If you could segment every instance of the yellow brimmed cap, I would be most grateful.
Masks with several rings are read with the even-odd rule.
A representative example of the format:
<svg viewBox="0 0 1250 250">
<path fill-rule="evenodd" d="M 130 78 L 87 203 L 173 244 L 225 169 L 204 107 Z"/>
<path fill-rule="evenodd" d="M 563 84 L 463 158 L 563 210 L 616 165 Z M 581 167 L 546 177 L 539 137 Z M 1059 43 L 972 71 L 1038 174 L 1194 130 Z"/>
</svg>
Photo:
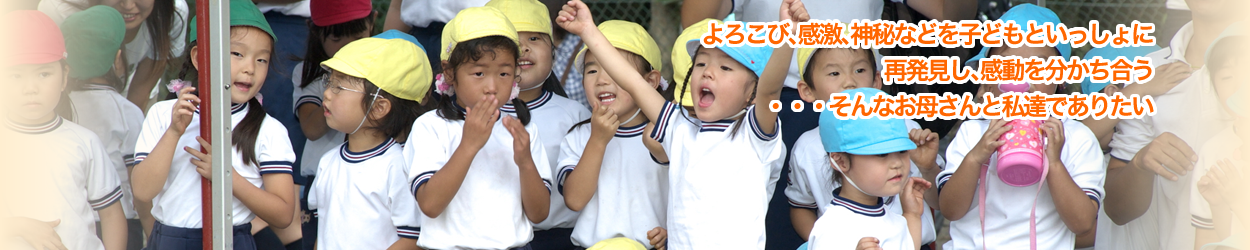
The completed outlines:
<svg viewBox="0 0 1250 250">
<path fill-rule="evenodd" d="M 322 62 L 322 66 L 338 71 L 351 76 L 366 79 L 381 89 L 401 99 L 411 100 L 421 103 L 432 82 L 431 68 L 425 52 L 414 43 L 401 39 L 365 38 L 351 42 L 345 46 L 329 60 Z"/>
<path fill-rule="evenodd" d="M 484 6 L 493 7 L 502 12 L 511 22 L 517 32 L 532 32 L 543 33 L 551 36 L 553 33 L 552 28 L 551 17 L 546 5 L 536 0 L 492 0 Z"/>
<path fill-rule="evenodd" d="M 608 20 L 597 26 L 601 32 L 614 47 L 620 49 L 642 56 L 652 68 L 654 70 L 658 70 L 662 69 L 661 54 L 658 44 L 641 25 L 631 22 L 619 20 Z M 584 58 L 588 47 L 583 46 L 575 58 L 575 65 L 584 65 Z"/>
<path fill-rule="evenodd" d="M 612 238 L 601 241 L 593 245 L 586 250 L 646 250 L 647 248 L 639 242 L 632 239 L 621 237 Z"/>
<path fill-rule="evenodd" d="M 456 16 L 445 25 L 441 39 L 441 52 L 440 56 L 441 60 L 448 60 L 456 45 L 462 42 L 474 39 L 490 36 L 503 36 L 511 39 L 514 43 L 519 45 L 518 33 L 510 21 L 504 13 L 493 7 L 485 7 L 472 7 L 461 10 Z"/>
<path fill-rule="evenodd" d="M 705 19 L 686 28 L 679 36 L 674 44 L 671 54 L 671 59 L 674 75 L 673 79 L 675 84 L 671 87 L 675 97 L 680 100 L 680 104 L 684 106 L 690 107 L 694 106 L 691 94 L 690 89 L 685 89 L 687 91 L 678 95 L 677 91 L 680 91 L 685 84 L 685 79 L 689 70 L 692 66 L 692 57 L 687 50 L 687 41 L 700 38 L 703 34 L 708 32 L 708 23 L 714 19 Z"/>
</svg>

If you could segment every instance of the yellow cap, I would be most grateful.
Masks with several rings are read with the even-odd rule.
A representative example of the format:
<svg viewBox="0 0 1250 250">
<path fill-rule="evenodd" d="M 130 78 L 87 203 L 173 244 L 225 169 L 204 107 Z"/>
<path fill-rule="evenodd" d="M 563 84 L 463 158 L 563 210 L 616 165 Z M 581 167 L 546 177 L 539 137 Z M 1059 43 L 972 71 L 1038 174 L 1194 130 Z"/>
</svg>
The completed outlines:
<svg viewBox="0 0 1250 250">
<path fill-rule="evenodd" d="M 431 68 L 425 52 L 413 43 L 400 39 L 364 38 L 352 42 L 345 46 L 332 58 L 323 62 L 322 66 L 338 71 L 351 76 L 366 79 L 381 89 L 401 99 L 411 100 L 421 103 L 432 82 Z M 395 56 L 397 55 L 411 55 L 409 56 Z"/>
<path fill-rule="evenodd" d="M 643 245 L 637 241 L 627 238 L 621 237 L 617 237 L 601 241 L 595 244 L 586 250 L 646 250 L 647 248 Z"/>
<path fill-rule="evenodd" d="M 536 0 L 493 0 L 485 4 L 484 6 L 493 7 L 501 11 L 511 22 L 517 32 L 534 32 L 546 34 L 550 36 L 553 34 L 550 14 L 546 6 L 542 3 Z"/>
<path fill-rule="evenodd" d="M 807 66 L 814 55 L 817 49 L 818 48 L 798 48 L 797 53 L 798 73 L 801 78 L 804 74 Z"/>
<path fill-rule="evenodd" d="M 642 56 L 647 63 L 651 66 L 653 70 L 658 70 L 662 69 L 661 54 L 659 47 L 655 41 L 643 27 L 638 24 L 632 22 L 620 20 L 608 20 L 597 26 L 601 32 L 614 47 L 620 49 Z M 583 46 L 575 58 L 575 65 L 584 65 L 584 57 L 588 47 Z"/>
<path fill-rule="evenodd" d="M 708 18 L 701 21 L 686 28 L 679 36 L 675 42 L 671 54 L 671 60 L 673 67 L 674 76 L 673 78 L 675 83 L 672 88 L 677 99 L 680 99 L 681 105 L 689 107 L 694 106 L 691 94 L 691 90 L 687 88 L 685 92 L 678 96 L 676 91 L 680 91 L 685 84 L 685 79 L 689 70 L 692 66 L 692 57 L 687 50 L 687 42 L 691 40 L 700 38 L 703 34 L 708 32 L 708 23 L 714 19 Z"/>
<path fill-rule="evenodd" d="M 504 13 L 493 7 L 487 7 L 474 7 L 463 9 L 451 20 L 445 26 L 441 38 L 441 46 L 442 50 L 440 56 L 441 60 L 449 60 L 451 53 L 458 43 L 478 38 L 490 36 L 503 36 L 510 39 L 519 46 L 518 34 L 516 30 Z"/>
</svg>

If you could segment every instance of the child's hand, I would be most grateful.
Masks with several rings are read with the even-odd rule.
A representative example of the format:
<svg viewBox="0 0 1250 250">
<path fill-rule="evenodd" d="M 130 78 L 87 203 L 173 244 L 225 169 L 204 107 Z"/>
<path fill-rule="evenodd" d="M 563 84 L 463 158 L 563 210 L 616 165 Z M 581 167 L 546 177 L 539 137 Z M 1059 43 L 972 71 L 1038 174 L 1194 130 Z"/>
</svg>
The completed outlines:
<svg viewBox="0 0 1250 250">
<path fill-rule="evenodd" d="M 533 163 L 530 147 L 529 133 L 525 128 L 521 121 L 511 116 L 505 116 L 503 119 L 503 123 L 505 127 L 509 131 L 513 138 L 514 160 L 518 166 L 524 166 L 524 162 Z"/>
<path fill-rule="evenodd" d="M 1222 193 L 1224 189 L 1220 179 L 1221 175 L 1217 171 L 1218 167 L 1211 167 L 1207 174 L 1203 176 L 1198 180 L 1197 185 L 1199 192 L 1208 203 L 1209 203 L 1210 207 L 1222 207 L 1226 205 Z M 1223 165 L 1225 160 L 1221 160 L 1218 164 Z"/>
<path fill-rule="evenodd" d="M 665 250 L 666 248 L 667 231 L 662 227 L 656 227 L 648 232 L 647 235 L 651 245 L 657 250 Z"/>
<path fill-rule="evenodd" d="M 1213 178 L 1220 188 L 1222 197 L 1225 204 L 1235 207 L 1240 202 L 1245 202 L 1247 196 L 1245 193 L 1247 189 L 1245 182 L 1247 181 L 1245 174 L 1235 160 L 1231 159 L 1224 159 L 1217 163 L 1217 166 L 1210 170 L 1209 176 L 1215 176 Z"/>
<path fill-rule="evenodd" d="M 200 150 L 184 146 L 184 150 L 193 156 L 191 160 L 191 163 L 196 166 L 196 170 L 204 179 L 212 180 L 212 161 L 211 156 L 212 150 L 211 143 L 199 136 L 196 137 L 196 138 L 206 153 L 201 153 Z"/>
<path fill-rule="evenodd" d="M 1192 69 L 1188 64 L 1179 61 L 1159 66 L 1156 70 L 1158 73 L 1148 82 L 1141 84 L 1132 84 L 1125 87 L 1126 95 L 1132 94 L 1147 95 L 1161 95 L 1167 92 L 1191 75 Z"/>
<path fill-rule="evenodd" d="M 496 108 L 498 100 L 489 96 L 485 96 L 471 108 L 466 108 L 465 123 L 462 137 L 461 146 L 469 146 L 480 149 L 489 140 L 493 125 L 499 117 L 500 111 Z"/>
<path fill-rule="evenodd" d="M 591 140 L 594 142 L 606 144 L 608 142 L 615 136 L 616 129 L 620 126 L 620 123 L 615 112 L 606 106 L 600 106 L 600 108 L 594 111 L 591 123 L 592 123 L 592 127 Z"/>
<path fill-rule="evenodd" d="M 59 224 L 61 220 L 56 220 L 48 222 L 33 219 L 25 217 L 13 217 L 6 223 L 12 223 L 15 229 L 14 232 L 29 244 L 36 249 L 59 250 L 67 250 L 55 229 Z"/>
<path fill-rule="evenodd" d="M 780 9 L 779 17 L 779 21 L 783 21 L 790 20 L 795 23 L 806 22 L 810 20 L 810 17 L 803 3 L 799 0 L 783 0 Z"/>
<path fill-rule="evenodd" d="M 881 250 L 881 247 L 879 245 L 880 241 L 873 237 L 865 237 L 860 239 L 856 247 L 856 250 Z"/>
<path fill-rule="evenodd" d="M 974 160 L 980 164 L 985 164 L 991 155 L 996 151 L 998 147 L 1006 143 L 1006 141 L 998 140 L 1002 135 L 1012 129 L 1012 126 L 1006 121 L 999 119 L 992 119 L 989 124 L 984 134 L 975 146 L 968 153 L 965 158 L 968 160 Z"/>
<path fill-rule="evenodd" d="M 1061 166 L 1060 161 L 1061 152 L 1065 143 L 1065 132 L 1061 121 L 1052 117 L 1045 121 L 1040 127 L 1042 136 L 1046 137 L 1045 150 L 1046 156 L 1052 166 Z"/>
<path fill-rule="evenodd" d="M 196 89 L 193 87 L 182 88 L 178 93 L 178 98 L 173 107 L 171 123 L 169 130 L 180 136 L 185 133 L 185 131 L 191 122 L 194 116 L 200 101 L 199 97 L 189 93 Z"/>
<path fill-rule="evenodd" d="M 562 28 L 576 35 L 582 35 L 582 33 L 592 29 L 596 29 L 592 16 L 586 4 L 579 0 L 571 0 L 564 6 L 563 6 L 556 19 L 557 24 Z"/>
<path fill-rule="evenodd" d="M 909 132 L 909 138 L 917 145 L 916 149 L 911 151 L 909 155 L 912 162 L 916 164 L 922 173 L 936 170 L 940 167 L 937 166 L 936 159 L 938 148 L 938 134 L 933 132 L 928 129 L 914 129 Z"/>
<path fill-rule="evenodd" d="M 931 183 L 919 177 L 910 177 L 904 188 L 900 194 L 901 203 L 904 216 L 914 216 L 918 219 L 926 208 L 924 204 L 924 192 L 931 187 Z"/>
</svg>

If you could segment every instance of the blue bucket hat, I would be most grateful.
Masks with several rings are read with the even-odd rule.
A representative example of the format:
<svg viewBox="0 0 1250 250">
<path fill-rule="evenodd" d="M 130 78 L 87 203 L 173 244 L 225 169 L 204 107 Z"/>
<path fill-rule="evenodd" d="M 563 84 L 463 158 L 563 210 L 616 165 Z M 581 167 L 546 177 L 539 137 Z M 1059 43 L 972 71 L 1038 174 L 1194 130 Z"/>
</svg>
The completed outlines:
<svg viewBox="0 0 1250 250">
<path fill-rule="evenodd" d="M 410 42 L 414 44 L 423 51 L 425 51 L 425 49 L 417 39 L 411 35 L 394 29 L 391 29 L 377 35 L 373 36 L 373 38 L 388 39 L 402 39 L 406 41 Z"/>
<path fill-rule="evenodd" d="M 765 46 L 761 47 L 754 47 L 745 44 L 737 47 L 731 47 L 725 44 L 722 44 L 716 47 L 724 52 L 732 58 L 754 72 L 757 77 L 761 76 L 767 63 L 770 58 L 773 51 L 772 47 Z M 689 40 L 686 44 L 687 51 L 693 59 L 695 56 L 698 48 L 702 46 L 699 38 Z M 732 15 L 722 22 L 734 21 Z"/>
<path fill-rule="evenodd" d="M 1032 4 L 1022 4 L 1012 8 L 1001 16 L 998 20 L 1005 22 L 1008 21 L 1013 21 L 1020 26 L 1023 33 L 1022 35 L 1027 35 L 1030 31 L 1028 25 L 1028 21 L 1035 21 L 1039 26 L 1047 22 L 1057 25 L 1062 23 L 1059 17 L 1050 9 Z M 986 57 L 991 47 L 983 47 L 975 56 L 965 62 L 966 65 L 976 67 L 979 60 Z M 1065 41 L 1062 41 L 1054 47 L 1059 51 L 1060 56 L 1066 59 L 1070 57 L 1072 46 Z"/>
<path fill-rule="evenodd" d="M 1093 48 L 1084 55 L 1084 59 L 1087 60 L 1091 59 L 1096 56 L 1109 60 L 1114 60 L 1117 56 L 1122 56 L 1131 61 L 1136 57 L 1143 57 L 1152 52 L 1160 50 L 1158 46 L 1124 47 L 1120 48 L 1116 48 L 1109 46 L 1105 46 L 1101 48 Z M 1091 78 L 1086 77 L 1081 84 L 1081 92 L 1084 94 L 1089 94 L 1100 91 L 1111 83 L 1106 82 L 1102 83 L 1094 83 Z"/>
<path fill-rule="evenodd" d="M 916 149 L 916 144 L 910 140 L 905 121 L 901 119 L 861 118 L 855 119 L 839 119 L 833 110 L 827 109 L 820 114 L 818 129 L 826 152 L 843 152 L 856 155 L 875 155 Z M 853 97 L 858 93 L 862 93 L 867 101 L 870 97 L 885 93 L 875 88 L 859 88 L 841 92 Z"/>
</svg>

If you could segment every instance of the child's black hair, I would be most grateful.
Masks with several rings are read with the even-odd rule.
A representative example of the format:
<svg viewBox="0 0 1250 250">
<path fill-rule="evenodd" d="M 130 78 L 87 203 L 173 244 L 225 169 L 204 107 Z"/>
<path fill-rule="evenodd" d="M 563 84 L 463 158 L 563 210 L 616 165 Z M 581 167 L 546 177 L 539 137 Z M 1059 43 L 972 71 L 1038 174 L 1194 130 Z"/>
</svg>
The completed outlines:
<svg viewBox="0 0 1250 250">
<path fill-rule="evenodd" d="M 810 56 L 809 61 L 805 66 L 803 75 L 801 76 L 802 80 L 806 83 L 809 88 L 815 89 L 815 84 L 812 77 L 813 72 L 812 68 L 816 65 L 815 60 L 818 54 L 828 50 L 824 49 L 816 49 Z M 851 49 L 853 50 L 863 52 L 864 55 L 870 63 L 870 69 L 871 75 L 875 77 L 878 73 L 876 66 L 876 58 L 871 49 Z"/>
<path fill-rule="evenodd" d="M 444 76 L 451 81 L 455 80 L 455 72 L 459 66 L 479 60 L 486 56 L 490 56 L 511 55 L 515 61 L 520 58 L 519 49 L 515 41 L 507 37 L 495 35 L 473 39 L 459 43 L 451 53 L 447 67 L 443 68 Z M 456 99 L 452 98 L 436 98 L 437 102 L 433 104 L 439 116 L 448 120 L 464 120 L 464 115 L 455 105 Z M 524 102 L 518 98 L 510 100 L 516 111 L 516 116 L 523 124 L 528 125 L 530 118 L 530 111 Z"/>
<path fill-rule="evenodd" d="M 563 87 L 563 84 L 559 81 L 559 77 L 555 75 L 553 70 L 549 75 L 542 84 L 542 89 L 545 91 L 551 92 L 562 97 L 568 98 L 568 96 Z"/>
<path fill-rule="evenodd" d="M 366 126 L 366 128 L 377 130 L 388 138 L 392 138 L 400 143 L 404 142 L 413 123 L 418 117 L 428 110 L 416 101 L 399 98 L 390 93 L 385 90 L 381 90 L 374 84 L 366 79 L 362 79 L 364 92 L 367 93 L 377 93 L 378 97 L 374 97 L 366 95 L 367 98 L 362 98 L 362 109 L 366 117 L 368 117 L 375 102 L 374 98 L 383 98 L 387 100 L 392 104 L 389 113 L 382 118 L 375 121 L 376 126 L 370 125 Z"/>
<path fill-rule="evenodd" d="M 627 61 L 631 62 L 637 71 L 644 76 L 654 70 L 656 70 L 641 56 L 636 54 L 632 53 L 627 53 L 625 57 Z M 591 123 L 591 118 L 588 118 L 575 124 L 567 132 L 571 132 L 580 126 Z M 665 95 L 665 92 L 670 92 L 663 90 L 663 86 L 657 86 L 655 90 L 662 94 L 660 95 Z M 665 98 L 671 102 L 671 96 Z M 645 115 L 642 119 L 646 120 Z M 586 53 L 590 53 L 589 49 Z M 584 64 L 582 69 L 584 72 Z"/>
<path fill-rule="evenodd" d="M 684 93 L 691 84 L 692 86 L 691 80 L 693 72 L 693 67 L 696 62 L 697 54 L 691 58 L 692 67 L 688 70 L 684 83 L 681 89 L 678 93 Z M 730 138 L 732 139 L 736 134 L 745 118 L 751 114 L 744 114 L 739 117 L 730 130 Z M 753 73 L 751 75 L 751 82 L 755 83 L 755 88 L 753 88 L 753 92 L 748 100 L 753 100 L 758 92 L 758 85 L 759 77 Z M 679 107 L 679 112 L 682 112 L 682 117 L 694 124 L 700 124 L 700 122 L 692 121 L 684 108 Z M 705 49 L 700 46 L 699 50 Z"/>
<path fill-rule="evenodd" d="M 244 164 L 260 164 L 257 159 L 256 144 L 260 129 L 266 115 L 266 112 L 260 102 L 254 97 L 247 102 L 248 108 L 248 112 L 245 116 L 233 129 L 231 134 L 232 146 L 242 154 Z M 188 60 L 183 64 L 182 71 L 178 75 L 178 79 L 183 79 L 195 86 L 198 81 L 198 71 L 194 66 L 190 53 L 198 44 L 198 40 L 188 44 L 185 55 Z M 177 99 L 176 93 L 170 93 L 170 99 Z M 231 27 L 231 33 L 235 32 L 234 28 L 242 26 Z M 200 90 L 195 90 L 193 94 Z M 188 79 L 187 76 L 193 76 Z"/>
<path fill-rule="evenodd" d="M 301 77 L 300 88 L 304 88 L 321 77 L 330 73 L 321 66 L 321 62 L 332 58 L 325 51 L 322 40 L 331 36 L 342 37 L 346 37 L 363 32 L 370 31 L 374 24 L 374 13 L 371 13 L 366 17 L 338 24 L 326 26 L 317 26 L 310 21 L 308 24 L 309 27 L 306 51 Z"/>
<path fill-rule="evenodd" d="M 1208 63 L 1207 67 L 1214 73 L 1214 72 L 1225 69 L 1229 67 L 1235 66 L 1235 60 L 1241 59 L 1245 54 L 1246 50 L 1239 45 L 1248 43 L 1247 37 L 1239 36 L 1224 38 L 1212 45 L 1211 49 L 1214 53 L 1210 53 L 1210 58 L 1206 59 Z"/>
</svg>

